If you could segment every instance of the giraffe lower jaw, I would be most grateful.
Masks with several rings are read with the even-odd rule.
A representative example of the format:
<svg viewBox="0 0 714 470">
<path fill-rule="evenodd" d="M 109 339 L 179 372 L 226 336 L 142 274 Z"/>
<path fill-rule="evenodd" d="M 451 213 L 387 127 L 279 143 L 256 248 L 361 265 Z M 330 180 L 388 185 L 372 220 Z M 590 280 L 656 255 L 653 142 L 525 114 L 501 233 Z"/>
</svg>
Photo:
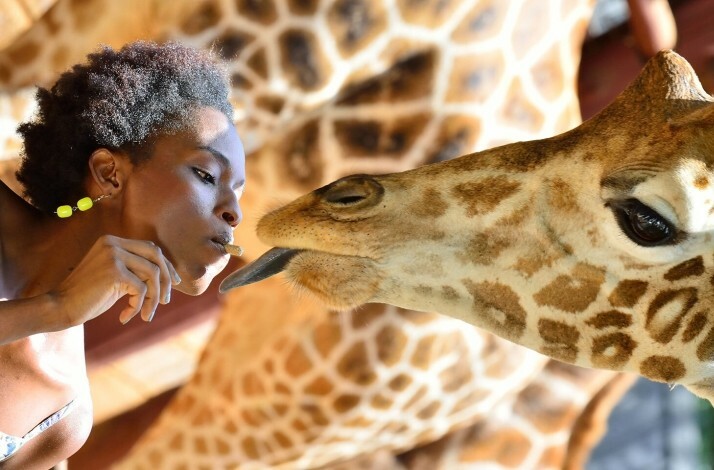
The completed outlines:
<svg viewBox="0 0 714 470">
<path fill-rule="evenodd" d="M 297 254 L 303 250 L 295 249 L 281 248 L 277 247 L 271 249 L 254 261 L 232 273 L 223 280 L 219 287 L 219 292 L 224 293 L 232 289 L 254 283 L 268 278 L 284 270 L 288 262 Z"/>
</svg>

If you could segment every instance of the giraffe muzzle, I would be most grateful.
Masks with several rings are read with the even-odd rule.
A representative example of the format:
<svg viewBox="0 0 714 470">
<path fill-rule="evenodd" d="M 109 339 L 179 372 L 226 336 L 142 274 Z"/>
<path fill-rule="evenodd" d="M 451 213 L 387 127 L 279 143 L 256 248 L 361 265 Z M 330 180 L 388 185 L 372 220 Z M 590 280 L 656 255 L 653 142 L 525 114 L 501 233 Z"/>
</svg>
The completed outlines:
<svg viewBox="0 0 714 470">
<path fill-rule="evenodd" d="M 219 286 L 219 292 L 224 293 L 232 289 L 261 281 L 270 277 L 284 270 L 288 262 L 297 254 L 301 251 L 297 249 L 277 248 L 272 248 L 257 259 L 251 263 L 230 274 L 223 280 Z"/>
</svg>

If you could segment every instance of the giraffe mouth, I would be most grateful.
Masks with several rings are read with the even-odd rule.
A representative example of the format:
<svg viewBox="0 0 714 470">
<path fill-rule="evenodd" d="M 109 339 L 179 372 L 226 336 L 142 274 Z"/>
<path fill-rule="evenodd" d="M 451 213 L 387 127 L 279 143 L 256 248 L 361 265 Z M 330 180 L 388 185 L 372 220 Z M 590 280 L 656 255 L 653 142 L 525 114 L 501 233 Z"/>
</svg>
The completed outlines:
<svg viewBox="0 0 714 470">
<path fill-rule="evenodd" d="M 223 280 L 219 286 L 219 292 L 224 293 L 232 289 L 261 281 L 270 277 L 284 270 L 287 264 L 292 258 L 303 250 L 283 248 L 272 248 L 257 259 L 251 263 L 230 274 Z"/>
</svg>

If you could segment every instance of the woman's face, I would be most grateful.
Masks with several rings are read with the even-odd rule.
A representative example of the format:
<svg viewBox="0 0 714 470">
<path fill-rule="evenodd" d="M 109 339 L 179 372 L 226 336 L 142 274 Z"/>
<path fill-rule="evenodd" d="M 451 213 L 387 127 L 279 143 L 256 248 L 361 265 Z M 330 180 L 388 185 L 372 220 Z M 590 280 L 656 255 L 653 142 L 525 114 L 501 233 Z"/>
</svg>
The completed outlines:
<svg viewBox="0 0 714 470">
<path fill-rule="evenodd" d="M 122 193 L 123 202 L 121 219 L 124 233 L 133 238 L 151 240 L 158 244 L 177 270 L 183 281 L 175 289 L 195 296 L 205 291 L 211 281 L 226 265 L 229 259 L 222 245 L 233 241 L 232 231 L 242 218 L 239 202 L 245 183 L 245 157 L 243 147 L 232 123 L 219 111 L 213 108 L 198 108 L 190 125 L 186 130 L 158 138 L 148 161 L 132 168 Z"/>
</svg>

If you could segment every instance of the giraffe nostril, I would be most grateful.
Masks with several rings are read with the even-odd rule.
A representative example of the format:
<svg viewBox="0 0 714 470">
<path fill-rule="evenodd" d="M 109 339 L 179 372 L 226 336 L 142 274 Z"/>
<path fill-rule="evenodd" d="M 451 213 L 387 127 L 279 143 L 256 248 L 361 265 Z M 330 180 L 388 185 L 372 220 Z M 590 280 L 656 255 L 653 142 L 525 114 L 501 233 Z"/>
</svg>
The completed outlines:
<svg viewBox="0 0 714 470">
<path fill-rule="evenodd" d="M 382 197 L 384 189 L 375 179 L 369 176 L 356 175 L 344 178 L 333 183 L 323 188 L 322 195 L 323 200 L 328 203 L 341 206 L 369 205 L 376 204 Z"/>
</svg>

